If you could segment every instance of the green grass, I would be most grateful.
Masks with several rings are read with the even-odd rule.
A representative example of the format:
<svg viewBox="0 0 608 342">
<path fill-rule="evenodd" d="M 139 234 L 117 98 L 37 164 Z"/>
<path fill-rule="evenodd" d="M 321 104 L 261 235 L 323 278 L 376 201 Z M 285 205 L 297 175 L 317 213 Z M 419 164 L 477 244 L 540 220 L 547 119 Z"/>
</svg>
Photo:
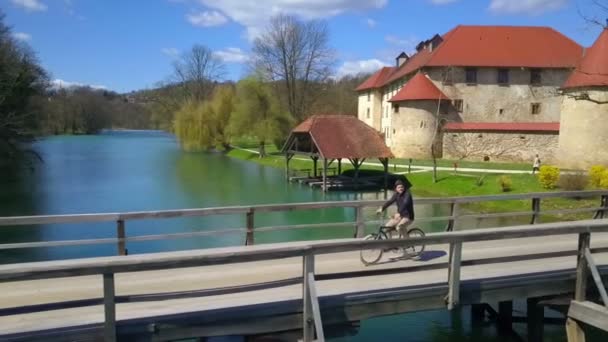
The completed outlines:
<svg viewBox="0 0 608 342">
<path fill-rule="evenodd" d="M 413 185 L 412 191 L 416 196 L 429 197 L 474 196 L 504 194 L 498 181 L 502 174 L 498 173 L 487 173 L 469 174 L 460 172 L 456 173 L 449 171 L 438 171 L 438 182 L 432 182 L 432 172 L 404 174 Z M 527 211 L 531 210 L 530 200 L 514 200 L 512 201 L 497 201 L 469 204 L 463 207 L 463 211 L 481 213 Z M 599 206 L 599 198 L 593 198 L 577 200 L 556 198 L 543 200 L 541 205 L 542 210 L 588 208 Z M 507 193 L 525 193 L 550 191 L 541 187 L 536 176 L 529 174 L 514 174 L 509 176 L 512 181 L 512 189 Z M 281 155 L 271 155 L 260 159 L 258 154 L 242 150 L 234 149 L 229 152 L 228 156 L 257 163 L 263 165 L 280 168 L 285 168 L 285 157 Z M 581 214 L 568 214 L 548 216 L 543 216 L 543 222 L 591 218 L 591 213 L 583 213 Z M 304 169 L 311 169 L 313 164 L 311 160 L 300 160 L 295 156 L 290 163 L 291 170 Z M 347 162 L 342 164 L 342 171 L 352 169 L 352 165 Z M 381 167 L 363 165 L 362 169 L 371 169 L 380 170 Z M 396 172 L 404 172 L 407 168 L 397 168 Z M 268 148 L 269 154 L 277 149 L 272 150 Z M 483 176 L 483 183 L 478 181 Z M 317 166 L 322 167 L 320 161 Z M 392 165 L 390 169 L 394 173 Z"/>
</svg>

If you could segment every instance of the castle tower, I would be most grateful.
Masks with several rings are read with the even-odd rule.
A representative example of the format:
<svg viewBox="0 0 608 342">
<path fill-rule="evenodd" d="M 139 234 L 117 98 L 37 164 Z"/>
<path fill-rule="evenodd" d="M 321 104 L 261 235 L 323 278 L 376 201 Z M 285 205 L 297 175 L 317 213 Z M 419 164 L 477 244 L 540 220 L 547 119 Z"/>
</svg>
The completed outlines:
<svg viewBox="0 0 608 342">
<path fill-rule="evenodd" d="M 415 158 L 431 158 L 431 145 L 435 142 L 437 149 L 436 157 L 441 157 L 441 139 L 437 130 L 437 113 L 441 102 L 449 100 L 447 96 L 441 92 L 429 78 L 424 73 L 418 73 L 407 82 L 399 92 L 388 101 L 392 103 L 393 109 L 391 126 L 393 130 L 391 148 L 396 157 Z"/>
<path fill-rule="evenodd" d="M 561 110 L 559 142 L 557 158 L 559 166 L 563 168 L 586 169 L 593 165 L 608 165 L 608 26 L 602 32 L 592 47 L 586 50 L 581 61 L 562 87 L 563 99 Z"/>
</svg>

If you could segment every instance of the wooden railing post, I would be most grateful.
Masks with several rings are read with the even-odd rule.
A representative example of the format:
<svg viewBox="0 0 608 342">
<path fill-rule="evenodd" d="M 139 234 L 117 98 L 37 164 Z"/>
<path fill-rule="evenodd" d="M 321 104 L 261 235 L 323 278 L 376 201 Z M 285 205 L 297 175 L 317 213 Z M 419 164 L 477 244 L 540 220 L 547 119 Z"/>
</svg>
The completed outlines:
<svg viewBox="0 0 608 342">
<path fill-rule="evenodd" d="M 451 218 L 449 220 L 445 230 L 449 232 L 454 230 L 454 229 L 456 225 L 459 208 L 458 203 L 454 202 L 450 202 L 450 214 Z"/>
<path fill-rule="evenodd" d="M 303 259 L 303 281 L 302 285 L 303 293 L 302 295 L 303 299 L 303 342 L 309 342 L 314 340 L 314 320 L 312 303 L 310 294 L 309 283 L 309 275 L 314 275 L 314 254 L 306 254 Z"/>
<path fill-rule="evenodd" d="M 104 325 L 104 342 L 112 342 L 116 341 L 116 316 L 115 297 L 114 273 L 104 273 L 103 276 L 104 309 L 105 320 Z"/>
<path fill-rule="evenodd" d="M 531 220 L 531 224 L 534 224 L 539 223 L 540 219 L 540 207 L 541 199 L 539 198 L 532 198 L 532 208 L 533 214 Z"/>
<path fill-rule="evenodd" d="M 585 255 L 585 251 L 590 245 L 590 233 L 579 233 L 578 248 L 577 262 L 576 277 L 576 283 L 574 299 L 577 301 L 585 301 L 586 297 L 587 281 L 588 275 L 588 266 L 587 261 Z"/>
<path fill-rule="evenodd" d="M 608 217 L 608 195 L 602 195 L 601 198 L 600 203 L 600 207 L 604 209 L 597 210 L 595 214 L 594 213 L 593 219 L 601 219 L 605 217 Z"/>
<path fill-rule="evenodd" d="M 117 223 L 117 237 L 118 241 L 117 246 L 117 251 L 118 255 L 127 255 L 126 243 L 125 238 L 126 237 L 125 232 L 125 224 L 124 220 L 118 220 Z"/>
<path fill-rule="evenodd" d="M 355 232 L 355 238 L 360 238 L 364 237 L 365 233 L 365 223 L 363 211 L 363 207 L 359 206 L 358 205 L 355 209 L 355 219 L 356 223 Z"/>
<path fill-rule="evenodd" d="M 246 230 L 247 228 L 246 235 L 246 240 L 245 245 L 254 245 L 254 211 L 255 210 L 251 209 L 246 213 Z"/>
<path fill-rule="evenodd" d="M 462 242 L 454 242 L 450 244 L 450 260 L 448 272 L 448 291 L 447 302 L 448 310 L 452 310 L 459 302 L 460 274 L 461 263 L 462 247 Z"/>
</svg>

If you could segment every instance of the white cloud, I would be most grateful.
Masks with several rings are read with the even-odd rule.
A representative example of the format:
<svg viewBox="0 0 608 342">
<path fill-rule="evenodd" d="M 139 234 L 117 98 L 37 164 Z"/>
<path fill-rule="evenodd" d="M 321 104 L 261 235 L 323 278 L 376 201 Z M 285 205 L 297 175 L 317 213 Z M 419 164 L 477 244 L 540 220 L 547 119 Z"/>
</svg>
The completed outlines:
<svg viewBox="0 0 608 342">
<path fill-rule="evenodd" d="M 489 10 L 494 13 L 501 14 L 528 14 L 537 15 L 546 12 L 559 9 L 567 4 L 569 0 L 516 0 L 518 1 L 510 0 L 491 0 Z"/>
<path fill-rule="evenodd" d="M 32 37 L 30 36 L 32 35 L 22 32 L 15 32 L 14 34 L 13 32 L 13 37 L 18 40 L 23 41 L 30 41 Z"/>
<path fill-rule="evenodd" d="M 179 55 L 179 50 L 175 48 L 162 48 L 161 51 L 164 54 L 172 58 L 177 58 Z"/>
<path fill-rule="evenodd" d="M 407 37 L 403 38 L 393 35 L 388 35 L 385 37 L 385 41 L 390 44 L 390 45 L 399 49 L 399 52 L 404 51 L 409 54 L 412 54 L 415 50 L 415 48 L 419 41 L 415 36 L 411 35 Z"/>
<path fill-rule="evenodd" d="M 239 48 L 234 47 L 230 47 L 225 49 L 214 52 L 215 55 L 227 63 L 243 63 L 248 61 L 249 57 Z"/>
<path fill-rule="evenodd" d="M 436 5 L 442 5 L 452 3 L 457 1 L 459 0 L 430 0 L 430 2 Z"/>
<path fill-rule="evenodd" d="M 339 78 L 343 77 L 347 75 L 356 75 L 360 73 L 369 73 L 374 72 L 383 67 L 389 65 L 389 64 L 377 59 L 367 59 L 369 60 L 349 61 L 345 61 L 342 66 L 341 65 L 336 74 L 336 76 Z"/>
<path fill-rule="evenodd" d="M 250 39 L 258 35 L 260 31 L 267 23 L 269 17 L 280 13 L 294 15 L 303 19 L 319 19 L 332 17 L 350 11 L 367 11 L 371 9 L 378 9 L 384 7 L 388 2 L 388 0 L 271 0 L 255 1 L 233 0 L 198 0 L 202 5 L 219 11 L 231 19 L 247 28 L 247 34 Z"/>
<path fill-rule="evenodd" d="M 366 19 L 366 23 L 370 28 L 374 28 L 376 25 L 378 23 L 374 20 L 370 18 L 368 18 Z"/>
<path fill-rule="evenodd" d="M 24 8 L 27 11 L 45 11 L 48 7 L 43 3 L 38 0 L 11 0 L 14 5 Z"/>
<path fill-rule="evenodd" d="M 228 19 L 218 11 L 201 11 L 203 12 L 189 14 L 186 16 L 188 20 L 191 24 L 196 26 L 207 27 L 218 26 L 222 25 L 228 21 Z"/>
<path fill-rule="evenodd" d="M 89 87 L 95 89 L 107 89 L 107 87 L 102 85 L 95 85 L 87 84 L 76 82 L 72 82 L 66 81 L 59 79 L 55 79 L 50 82 L 51 84 L 51 88 L 53 89 L 57 89 L 61 88 L 65 89 L 67 88 L 82 87 Z"/>
</svg>

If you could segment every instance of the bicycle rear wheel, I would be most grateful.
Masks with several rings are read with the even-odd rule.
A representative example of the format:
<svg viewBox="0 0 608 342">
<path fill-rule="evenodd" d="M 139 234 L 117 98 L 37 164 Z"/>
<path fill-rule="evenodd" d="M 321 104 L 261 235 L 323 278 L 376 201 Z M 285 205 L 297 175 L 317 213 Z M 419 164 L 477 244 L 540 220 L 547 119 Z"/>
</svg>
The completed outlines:
<svg viewBox="0 0 608 342">
<path fill-rule="evenodd" d="M 374 249 L 362 249 L 360 252 L 360 259 L 364 265 L 369 265 L 377 263 L 381 258 L 383 254 L 383 248 L 376 248 Z M 385 234 L 380 234 L 374 233 L 366 236 L 363 240 L 383 240 L 387 238 Z"/>
<path fill-rule="evenodd" d="M 424 243 L 423 245 L 408 245 L 404 247 L 404 251 L 410 256 L 414 257 L 418 256 L 422 254 L 425 248 L 425 247 Z M 408 229 L 408 238 L 412 238 L 423 237 L 425 236 L 425 232 L 418 228 L 410 228 L 412 229 Z"/>
</svg>

